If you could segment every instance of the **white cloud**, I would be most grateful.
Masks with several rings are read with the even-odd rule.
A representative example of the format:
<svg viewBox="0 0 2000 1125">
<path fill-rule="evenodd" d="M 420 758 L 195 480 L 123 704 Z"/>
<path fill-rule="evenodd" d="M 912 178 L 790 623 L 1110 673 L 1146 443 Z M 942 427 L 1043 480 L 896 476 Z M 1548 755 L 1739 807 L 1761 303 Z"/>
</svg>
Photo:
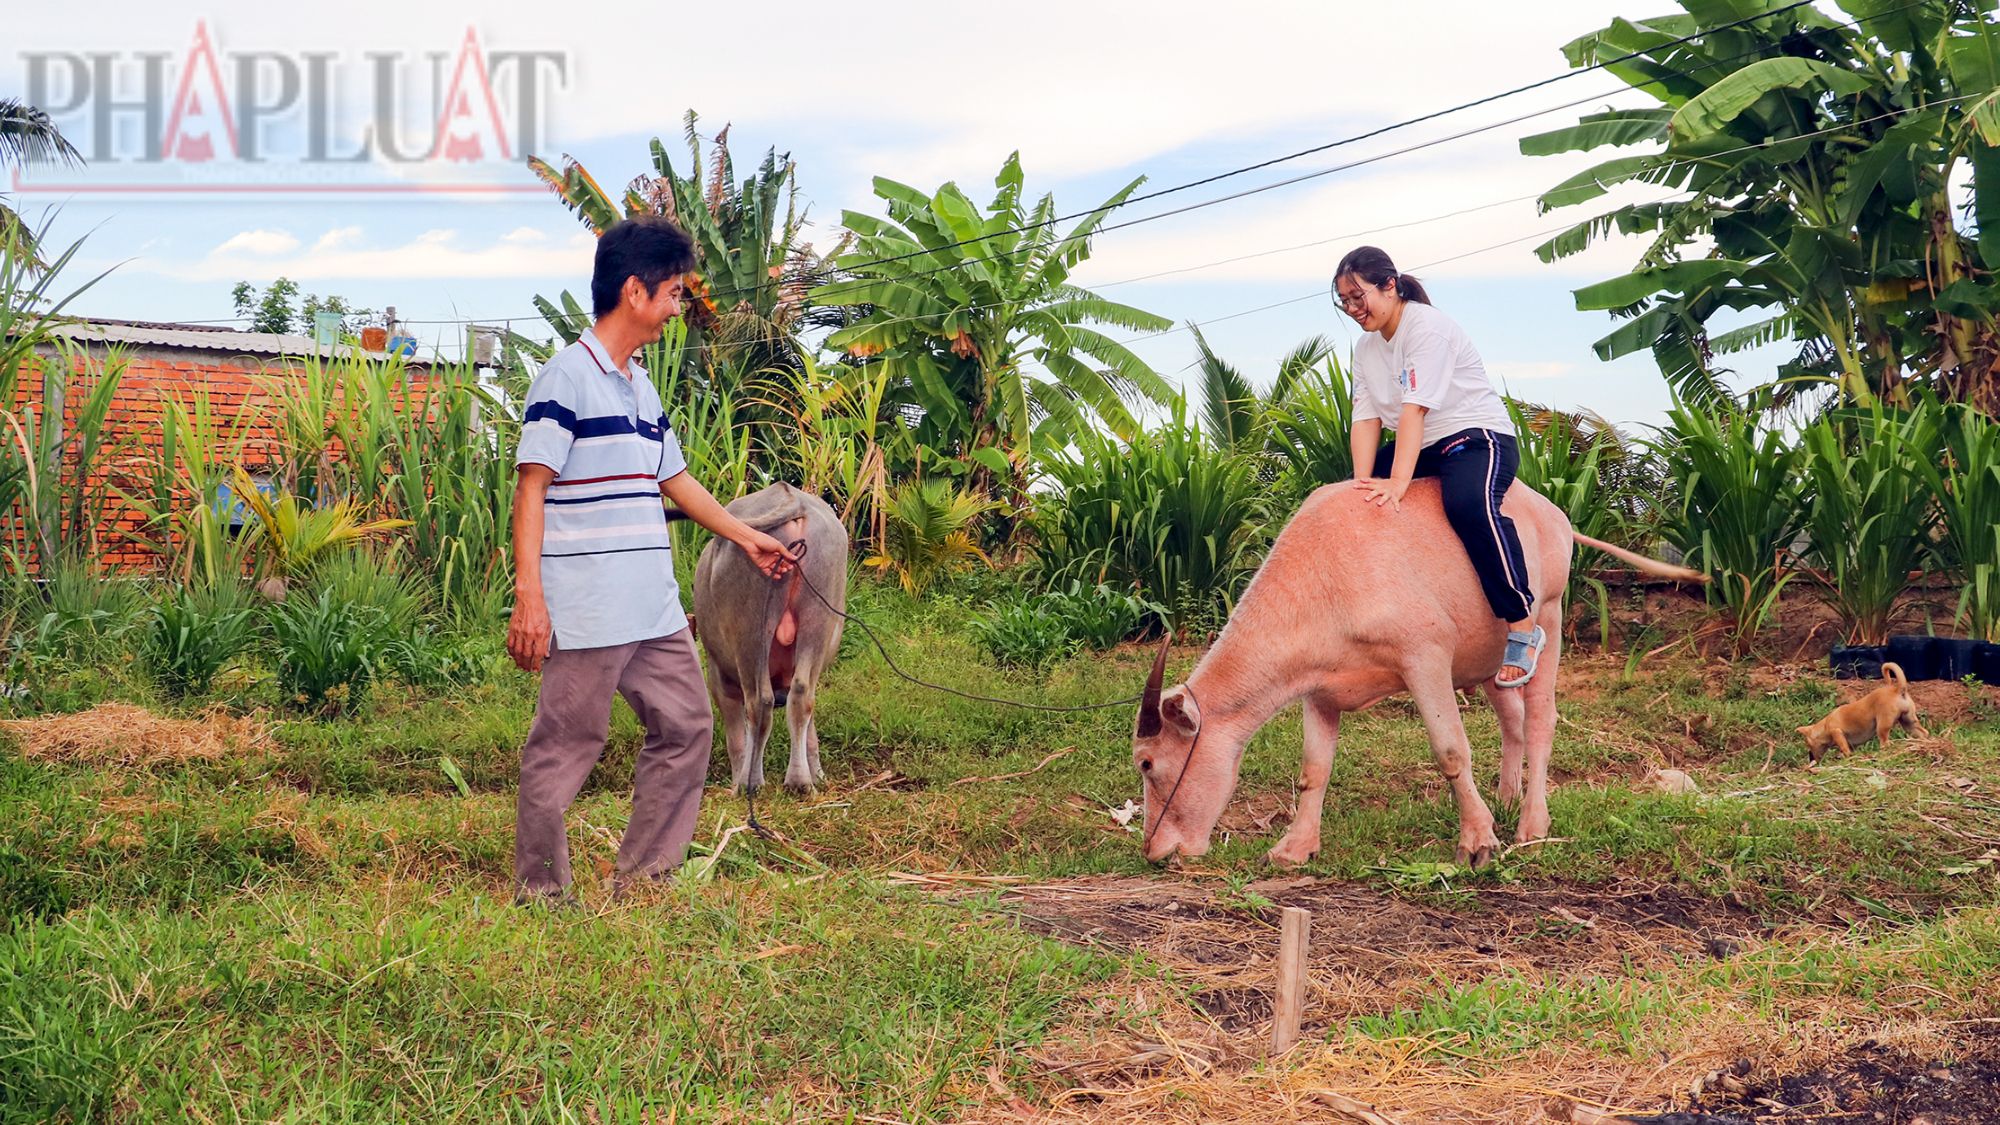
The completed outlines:
<svg viewBox="0 0 2000 1125">
<path fill-rule="evenodd" d="M 546 242 L 548 237 L 547 233 L 536 228 L 525 226 L 520 226 L 502 236 L 502 241 L 510 244 L 521 245 L 540 244 Z"/>
<path fill-rule="evenodd" d="M 274 248 L 252 263 L 226 250 L 245 236 L 240 235 L 197 262 L 185 264 L 148 260 L 140 267 L 190 280 L 219 280 L 240 278 L 250 271 L 260 278 L 283 276 L 302 281 L 339 278 L 382 279 L 433 278 L 571 278 L 588 274 L 594 240 L 584 231 L 565 238 L 535 241 L 467 239 L 451 229 L 431 229 L 398 246 L 364 246 L 358 229 L 330 232 L 341 236 L 333 246 L 317 245 L 307 252 L 289 254 Z M 297 250 L 299 243 L 293 238 L 288 249 Z"/>
<path fill-rule="evenodd" d="M 361 227 L 350 225 L 329 230 L 316 241 L 313 248 L 314 252 L 322 252 L 336 249 L 343 246 L 351 245 L 359 240 L 363 232 Z"/>
<path fill-rule="evenodd" d="M 229 238 L 211 252 L 211 257 L 222 257 L 242 255 L 268 256 L 287 253 L 297 249 L 301 242 L 288 232 L 280 230 L 256 229 L 241 232 Z"/>
<path fill-rule="evenodd" d="M 1490 376 L 1505 387 L 1513 384 L 1562 378 L 1575 373 L 1576 364 L 1565 361 L 1502 361 L 1487 361 L 1486 367 Z"/>
<path fill-rule="evenodd" d="M 1540 276 L 1602 277 L 1626 270 L 1642 241 L 1613 236 L 1581 254 L 1545 265 L 1532 250 L 1553 233 L 1620 203 L 1665 197 L 1666 190 L 1646 185 L 1618 186 L 1608 197 L 1546 215 L 1538 215 L 1534 197 L 1593 162 L 1591 157 L 1530 158 L 1519 155 L 1509 134 L 1500 133 L 1362 168 L 1103 235 L 1078 277 L 1082 284 L 1096 285 L 1162 273 L 1159 281 L 1204 284 L 1241 281 L 1324 284 L 1342 253 L 1361 243 L 1382 246 L 1404 269 L 1443 277 Z"/>
</svg>

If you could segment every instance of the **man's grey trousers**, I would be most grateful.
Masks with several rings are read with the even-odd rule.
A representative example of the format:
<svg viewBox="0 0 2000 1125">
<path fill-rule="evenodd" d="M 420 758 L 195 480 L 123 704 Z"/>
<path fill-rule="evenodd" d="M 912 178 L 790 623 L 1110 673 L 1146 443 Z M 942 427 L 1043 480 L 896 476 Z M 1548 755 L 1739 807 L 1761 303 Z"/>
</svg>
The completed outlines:
<svg viewBox="0 0 2000 1125">
<path fill-rule="evenodd" d="M 516 892 L 523 896 L 560 896 L 573 880 L 563 816 L 606 747 L 613 692 L 625 697 L 646 733 L 636 764 L 632 813 L 614 868 L 619 882 L 661 875 L 681 864 L 695 829 L 711 748 L 712 712 L 690 629 L 669 636 L 617 646 L 551 651 L 543 666 L 537 710 L 522 755 L 517 813 L 515 864 Z"/>
</svg>

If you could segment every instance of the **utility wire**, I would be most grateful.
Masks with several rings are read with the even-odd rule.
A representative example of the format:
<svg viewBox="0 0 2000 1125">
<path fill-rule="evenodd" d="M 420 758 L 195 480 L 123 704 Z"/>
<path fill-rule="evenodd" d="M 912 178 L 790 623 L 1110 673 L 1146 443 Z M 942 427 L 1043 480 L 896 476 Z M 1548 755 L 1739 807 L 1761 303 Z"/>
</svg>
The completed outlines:
<svg viewBox="0 0 2000 1125">
<path fill-rule="evenodd" d="M 1104 283 L 1094 288 L 1103 289 L 1150 280 L 1166 275 L 1192 272 L 1253 258 L 1301 250 L 1393 229 L 1405 229 L 1540 197 L 1548 192 L 1536 192 L 1379 227 L 1320 238 L 1296 244 Z M 1606 190 L 1644 175 L 1655 175 L 1675 169 L 1712 162 L 1725 157 L 1827 135 L 1899 116 L 1901 111 L 1892 111 L 1789 137 L 1751 143 L 1699 156 L 1668 158 L 1635 173 L 1596 182 Z M 1520 236 L 1460 254 L 1408 267 L 1410 273 L 1530 240 L 1551 237 L 1577 225 L 1568 222 L 1562 226 Z M 1192 325 L 1200 327 L 1326 296 L 1323 289 L 1199 322 Z M 1115 341 L 1120 346 L 1187 330 L 1187 324 Z M 1934 102 L 1933 107 L 1942 107 L 1985 96 L 1983 91 Z M 905 316 L 873 322 L 882 325 L 931 319 L 923 316 Z M 959 311 L 980 311 L 1005 304 L 998 302 L 967 307 Z M 689 351 L 719 350 L 730 345 L 697 345 Z M 1647 203 L 1667 202 L 1681 192 L 1677 189 Z M 492 321 L 439 321 L 421 323 L 488 323 Z"/>
<path fill-rule="evenodd" d="M 1633 52 L 1530 84 L 1378 128 L 1373 131 L 1122 201 L 1120 207 L 1159 197 L 1365 139 L 1515 95 L 1686 42 L 1805 6 L 1811 0 L 1801 0 L 1757 15 L 1671 39 L 1638 52 Z M 1099 228 L 1092 233 L 1107 233 L 1315 179 L 1419 151 L 1632 90 L 1642 89 L 1651 82 L 1623 87 L 1357 160 L 1321 169 L 1219 197 Z M 1186 273 L 1256 257 L 1302 249 L 1345 238 L 1413 226 L 1536 197 L 1542 192 L 1357 233 L 1353 235 L 1338 235 L 1315 241 L 1157 273 L 1096 286 L 1102 289 L 1179 273 Z M 895 262 L 1014 233 L 1018 233 L 1113 209 L 1102 207 L 1024 226 L 896 256 L 858 263 L 846 268 L 855 269 Z M 1680 163 L 1697 163 L 1735 152 L 1822 135 L 1899 115 L 1891 112 L 1814 132 L 1697 157 L 1679 159 L 1654 167 L 1654 171 Z M 505 324 L 510 332 L 512 321 L 546 319 L 539 313 L 513 317 L 401 320 L 399 324 L 418 325 L 475 324 L 490 325 Z M 888 280 L 905 281 L 1000 258 L 996 255 L 968 260 Z M 1745 57 L 1766 53 L 1759 49 L 1704 62 L 1693 69 L 1711 69 Z M 1935 0 L 1914 0 L 1871 17 L 1876 18 L 1931 3 Z M 878 325 L 926 319 L 922 317 L 905 317 L 870 322 Z M 252 317 L 182 322 L 192 324 L 236 322 Z M 981 311 L 1007 302 L 971 306 L 957 311 Z M 732 345 L 697 345 L 694 350 L 715 350 Z M 1830 25 L 1834 27 L 1858 28 L 1858 20 Z M 740 290 L 709 294 L 711 298 L 752 291 Z M 1939 106 L 1965 100 L 1963 96 L 1934 104 Z"/>
<path fill-rule="evenodd" d="M 1792 3 L 1761 14 L 1667 40 L 1639 52 L 1632 52 L 1540 81 L 1288 155 L 1122 201 L 1114 207 L 1122 207 L 1321 152 L 1508 97 L 1635 58 L 1801 7 L 1804 3 Z M 1650 82 L 1613 89 L 1411 145 L 1130 220 L 1096 228 L 1093 236 L 1179 215 L 1380 162 L 1656 84 Z M 859 262 L 841 268 L 849 271 L 898 262 L 1111 210 L 1102 207 L 903 254 Z M 1003 258 L 1002 253 L 960 261 L 883 280 L 905 282 Z M 1721 58 L 1703 61 L 1691 68 L 1695 72 L 1714 69 L 1739 60 L 1768 53 L 1761 47 Z M 1869 18 L 1877 18 L 1932 3 L 1936 0 L 1911 0 Z M 754 292 L 751 288 L 710 293 L 710 300 Z M 1827 28 L 1858 29 L 1860 21 L 1833 22 Z M 415 323 L 464 323 L 451 321 L 411 321 Z"/>
<path fill-rule="evenodd" d="M 1809 6 L 1813 0 L 1795 0 L 1771 10 L 1679 36 L 1644 48 L 1523 85 L 1295 152 L 1132 197 L 1119 202 L 935 246 L 854 264 L 852 269 L 890 264 L 996 238 L 1006 237 L 1156 199 L 1373 138 L 1557 83 L 1701 38 Z M 1913 7 L 1931 0 L 1913 0 L 1904 7 Z M 1241 193 L 1216 200 L 1220 202 L 1241 197 Z M 1181 213 L 1187 207 L 1161 216 Z"/>
</svg>

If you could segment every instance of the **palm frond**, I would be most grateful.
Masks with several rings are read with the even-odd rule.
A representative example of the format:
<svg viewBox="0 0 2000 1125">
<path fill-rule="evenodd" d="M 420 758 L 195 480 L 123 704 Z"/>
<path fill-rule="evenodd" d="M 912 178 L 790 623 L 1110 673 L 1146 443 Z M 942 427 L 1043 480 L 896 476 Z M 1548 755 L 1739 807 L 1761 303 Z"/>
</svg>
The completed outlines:
<svg viewBox="0 0 2000 1125">
<path fill-rule="evenodd" d="M 19 99 L 0 97 L 0 162 L 18 165 L 41 164 L 82 165 L 82 155 L 63 135 L 44 111 Z"/>
</svg>

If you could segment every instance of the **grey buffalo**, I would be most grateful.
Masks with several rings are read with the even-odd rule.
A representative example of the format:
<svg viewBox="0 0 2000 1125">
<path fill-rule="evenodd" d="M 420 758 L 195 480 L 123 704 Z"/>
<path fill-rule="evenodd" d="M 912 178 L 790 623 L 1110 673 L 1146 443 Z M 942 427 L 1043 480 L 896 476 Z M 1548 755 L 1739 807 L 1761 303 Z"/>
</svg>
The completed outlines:
<svg viewBox="0 0 2000 1125">
<path fill-rule="evenodd" d="M 722 541 L 710 540 L 699 556 L 692 588 L 697 634 L 706 654 L 706 677 L 713 701 L 722 718 L 735 788 L 754 793 L 763 783 L 763 751 L 771 731 L 774 707 L 787 709 L 791 755 L 784 782 L 791 791 L 812 792 L 823 779 L 814 715 L 817 681 L 838 650 L 844 620 L 830 608 L 845 610 L 849 538 L 841 521 L 823 500 L 780 482 L 728 503 L 729 513 L 788 545 L 803 539 L 807 549 L 802 562 L 784 579 L 774 582 L 756 569 L 743 552 Z M 825 597 L 825 604 L 807 588 L 802 576 Z"/>
</svg>

